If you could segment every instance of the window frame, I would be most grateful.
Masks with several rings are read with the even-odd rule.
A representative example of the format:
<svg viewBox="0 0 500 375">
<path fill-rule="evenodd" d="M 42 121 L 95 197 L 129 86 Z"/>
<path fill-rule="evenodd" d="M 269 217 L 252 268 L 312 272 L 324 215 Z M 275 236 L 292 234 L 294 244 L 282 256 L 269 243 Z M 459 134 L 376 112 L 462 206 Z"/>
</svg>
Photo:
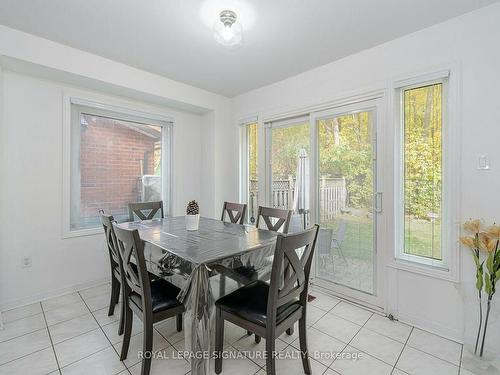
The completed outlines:
<svg viewBox="0 0 500 375">
<path fill-rule="evenodd" d="M 249 223 L 248 216 L 250 212 L 249 206 L 249 157 L 248 138 L 247 134 L 249 125 L 257 125 L 257 137 L 259 138 L 260 132 L 260 125 L 257 116 L 239 121 L 239 133 L 240 139 L 239 146 L 240 144 L 239 153 L 239 176 L 240 184 L 239 201 L 247 204 L 247 208 L 245 221 Z M 257 149 L 257 168 L 259 168 L 259 149 Z M 260 193 L 259 196 L 257 204 L 260 204 Z M 259 139 L 256 141 L 259 143 Z"/>
<path fill-rule="evenodd" d="M 460 212 L 460 143 L 461 127 L 458 114 L 458 78 L 457 68 L 450 68 L 426 73 L 394 82 L 392 88 L 394 99 L 394 139 L 395 203 L 395 242 L 394 259 L 391 265 L 392 267 L 452 281 L 457 282 L 459 277 L 459 268 L 458 243 Z M 442 260 L 437 260 L 416 255 L 404 253 L 404 208 L 404 101 L 404 91 L 438 83 L 442 84 L 442 187 L 441 228 L 441 242 Z"/>
<path fill-rule="evenodd" d="M 272 161 L 273 130 L 277 129 L 292 128 L 292 127 L 304 124 L 308 124 L 309 128 L 309 140 L 311 149 L 310 150 L 309 160 L 311 165 L 314 152 L 312 149 L 313 145 L 311 141 L 312 128 L 310 114 L 301 115 L 272 120 L 264 123 L 265 139 L 265 169 L 266 167 L 265 189 L 266 205 L 273 208 L 273 159 Z M 313 200 L 312 185 L 310 185 L 310 219 L 312 214 L 315 213 L 315 208 L 313 208 Z M 310 172 L 310 178 L 312 173 Z"/>
<path fill-rule="evenodd" d="M 74 146 L 72 140 L 72 132 L 73 122 L 80 118 L 81 113 L 88 113 L 103 117 L 109 117 L 120 120 L 149 124 L 162 127 L 162 199 L 164 203 L 164 213 L 166 217 L 172 214 L 172 142 L 174 118 L 168 114 L 156 110 L 133 102 L 117 101 L 112 98 L 78 92 L 65 92 L 63 96 L 63 159 L 62 198 L 62 239 L 100 234 L 104 229 L 100 226 L 93 228 L 71 230 L 71 177 L 72 163 L 71 154 Z"/>
</svg>

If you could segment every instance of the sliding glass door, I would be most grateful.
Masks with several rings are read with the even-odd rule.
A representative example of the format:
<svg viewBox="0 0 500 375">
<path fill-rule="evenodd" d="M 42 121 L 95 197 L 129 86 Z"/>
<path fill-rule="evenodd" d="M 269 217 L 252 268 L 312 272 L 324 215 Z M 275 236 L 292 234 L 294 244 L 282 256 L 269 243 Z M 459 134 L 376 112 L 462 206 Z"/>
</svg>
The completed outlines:
<svg viewBox="0 0 500 375">
<path fill-rule="evenodd" d="M 382 199 L 377 178 L 380 167 L 377 151 L 378 102 L 374 100 L 339 107 L 326 111 L 316 112 L 299 119 L 268 123 L 266 135 L 266 157 L 268 162 L 267 195 L 267 204 L 272 207 L 294 210 L 291 232 L 300 230 L 315 223 L 320 224 L 320 232 L 317 244 L 312 275 L 314 284 L 351 299 L 377 307 L 383 307 L 381 273 L 382 260 L 378 251 L 381 235 L 378 223 L 382 213 Z"/>
<path fill-rule="evenodd" d="M 381 213 L 381 195 L 377 189 L 377 109 L 376 102 L 364 102 L 314 114 L 311 120 L 315 127 L 316 163 L 315 189 L 316 193 L 316 220 L 320 225 L 320 233 L 317 245 L 314 272 L 314 283 L 346 296 L 377 306 L 382 306 L 381 293 L 378 281 L 378 270 L 381 263 L 378 255 L 378 217 Z"/>
</svg>

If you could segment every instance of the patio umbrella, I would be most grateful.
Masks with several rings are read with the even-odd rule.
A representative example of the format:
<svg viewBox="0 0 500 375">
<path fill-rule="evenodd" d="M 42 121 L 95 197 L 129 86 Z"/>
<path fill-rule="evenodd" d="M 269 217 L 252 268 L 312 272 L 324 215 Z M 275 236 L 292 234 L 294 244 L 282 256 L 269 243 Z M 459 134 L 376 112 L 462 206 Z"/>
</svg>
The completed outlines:
<svg viewBox="0 0 500 375">
<path fill-rule="evenodd" d="M 307 227 L 307 215 L 310 209 L 309 202 L 310 197 L 309 176 L 310 171 L 309 166 L 309 160 L 306 149 L 300 149 L 299 153 L 297 169 L 295 188 L 294 195 L 294 201 L 293 210 L 303 215 L 303 219 L 304 229 L 308 228 Z"/>
</svg>

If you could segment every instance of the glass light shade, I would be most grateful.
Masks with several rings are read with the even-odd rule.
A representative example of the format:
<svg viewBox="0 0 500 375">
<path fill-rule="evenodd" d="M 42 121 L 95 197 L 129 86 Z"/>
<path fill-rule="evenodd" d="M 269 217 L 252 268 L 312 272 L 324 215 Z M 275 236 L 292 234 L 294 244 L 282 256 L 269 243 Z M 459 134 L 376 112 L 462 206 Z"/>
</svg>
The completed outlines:
<svg viewBox="0 0 500 375">
<path fill-rule="evenodd" d="M 224 25 L 219 19 L 214 25 L 213 32 L 214 30 L 214 37 L 217 42 L 222 45 L 228 47 L 232 47 L 240 45 L 242 42 L 242 26 L 237 21 L 231 25 Z"/>
</svg>

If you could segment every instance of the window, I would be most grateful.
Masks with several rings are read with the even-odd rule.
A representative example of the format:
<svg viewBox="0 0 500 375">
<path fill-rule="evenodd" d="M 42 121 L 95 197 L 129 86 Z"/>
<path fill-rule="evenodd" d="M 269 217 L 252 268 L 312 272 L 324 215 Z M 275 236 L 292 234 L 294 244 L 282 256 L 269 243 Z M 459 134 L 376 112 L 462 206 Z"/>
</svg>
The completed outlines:
<svg viewBox="0 0 500 375">
<path fill-rule="evenodd" d="M 451 226 L 451 213 L 445 200 L 450 198 L 450 183 L 446 179 L 451 169 L 450 160 L 445 154 L 447 147 L 450 143 L 452 133 L 447 128 L 447 92 L 448 79 L 444 78 L 400 88 L 400 164 L 399 201 L 400 216 L 396 219 L 399 232 L 398 258 L 444 269 L 448 269 L 451 253 L 450 236 L 446 237 L 444 233 L 451 233 L 445 229 Z"/>
<path fill-rule="evenodd" d="M 245 125 L 246 153 L 246 183 L 246 191 L 248 210 L 247 208 L 248 216 L 248 222 L 252 224 L 256 223 L 259 198 L 258 193 L 259 188 L 258 173 L 258 123 L 255 122 Z"/>
<path fill-rule="evenodd" d="M 164 200 L 165 212 L 169 212 L 168 190 L 169 150 L 168 144 L 170 123 L 150 119 L 139 116 L 76 104 L 71 104 L 69 191 L 69 232 L 94 231 L 101 228 L 99 213 L 101 209 L 110 214 L 119 222 L 128 220 L 128 202 Z"/>
</svg>

